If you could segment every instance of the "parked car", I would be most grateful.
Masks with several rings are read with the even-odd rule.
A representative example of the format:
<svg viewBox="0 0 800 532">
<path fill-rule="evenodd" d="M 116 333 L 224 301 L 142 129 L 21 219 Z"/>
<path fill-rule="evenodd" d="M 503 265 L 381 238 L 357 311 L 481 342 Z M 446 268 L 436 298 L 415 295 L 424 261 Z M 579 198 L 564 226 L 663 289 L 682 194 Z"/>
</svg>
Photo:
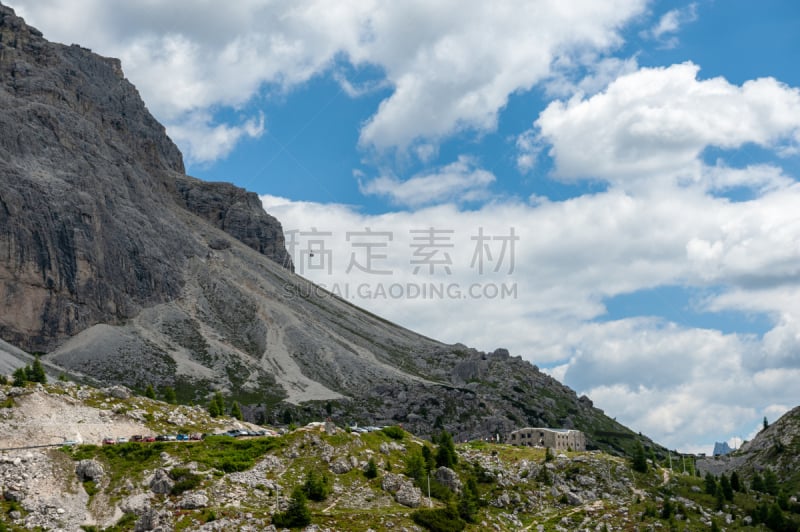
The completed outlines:
<svg viewBox="0 0 800 532">
<path fill-rule="evenodd" d="M 156 437 L 152 436 L 145 436 L 142 441 L 145 442 L 154 442 L 156 441 Z"/>
<path fill-rule="evenodd" d="M 118 437 L 116 441 L 118 443 L 128 443 L 128 441 L 129 441 L 127 437 Z"/>
<path fill-rule="evenodd" d="M 164 436 L 166 437 L 166 441 L 177 441 L 177 436 L 173 434 L 168 434 Z"/>
<path fill-rule="evenodd" d="M 188 435 L 179 433 L 179 434 L 176 435 L 176 440 L 179 441 L 188 441 L 189 438 Z"/>
<path fill-rule="evenodd" d="M 141 435 L 133 435 L 130 439 L 131 442 L 139 442 L 143 441 L 143 436 Z"/>
<path fill-rule="evenodd" d="M 193 433 L 189 435 L 189 440 L 198 441 L 202 439 L 202 435 L 198 433 Z"/>
<path fill-rule="evenodd" d="M 105 445 L 112 445 L 116 443 L 116 441 L 114 438 L 110 437 L 107 437 L 102 440 L 102 444 Z"/>
<path fill-rule="evenodd" d="M 157 435 L 155 438 L 155 441 L 167 441 L 167 436 L 162 434 L 161 435 Z"/>
</svg>

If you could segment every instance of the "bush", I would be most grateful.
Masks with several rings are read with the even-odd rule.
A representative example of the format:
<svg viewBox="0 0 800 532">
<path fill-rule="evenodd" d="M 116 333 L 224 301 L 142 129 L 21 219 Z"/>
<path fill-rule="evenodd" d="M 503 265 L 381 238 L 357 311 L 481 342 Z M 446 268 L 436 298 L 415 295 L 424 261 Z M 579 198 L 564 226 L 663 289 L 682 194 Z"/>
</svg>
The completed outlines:
<svg viewBox="0 0 800 532">
<path fill-rule="evenodd" d="M 377 466 L 373 458 L 370 458 L 367 464 L 367 466 L 364 472 L 365 477 L 369 479 L 375 479 L 378 475 L 378 471 Z"/>
<path fill-rule="evenodd" d="M 307 526 L 311 521 L 311 514 L 307 504 L 305 493 L 301 487 L 296 487 L 293 491 L 289 506 L 286 512 L 280 512 L 273 515 L 272 520 L 273 525 L 279 528 L 291 528 Z"/>
<path fill-rule="evenodd" d="M 459 515 L 457 510 L 451 505 L 446 506 L 448 507 L 433 509 L 423 509 L 415 511 L 411 514 L 412 520 L 418 525 L 423 527 L 432 532 L 459 532 L 465 529 L 466 523 Z"/>
<path fill-rule="evenodd" d="M 202 477 L 192 472 L 187 468 L 179 467 L 175 467 L 170 470 L 169 475 L 175 482 L 170 493 L 173 495 L 178 495 L 186 491 L 194 489 L 200 485 Z"/>
<path fill-rule="evenodd" d="M 398 426 L 389 426 L 383 428 L 382 432 L 391 438 L 397 440 L 401 440 L 405 437 L 405 433 L 402 428 Z"/>
<path fill-rule="evenodd" d="M 319 502 L 324 501 L 332 491 L 332 485 L 330 477 L 325 474 L 321 475 L 312 470 L 307 473 L 302 489 L 307 498 Z"/>
</svg>

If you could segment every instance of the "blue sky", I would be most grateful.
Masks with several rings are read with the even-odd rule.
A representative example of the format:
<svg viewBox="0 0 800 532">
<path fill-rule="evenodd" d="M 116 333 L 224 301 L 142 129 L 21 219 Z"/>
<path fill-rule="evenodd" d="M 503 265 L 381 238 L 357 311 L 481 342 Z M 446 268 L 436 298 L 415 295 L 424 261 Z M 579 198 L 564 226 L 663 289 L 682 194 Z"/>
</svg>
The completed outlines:
<svg viewBox="0 0 800 532">
<path fill-rule="evenodd" d="M 710 452 L 713 442 L 751 437 L 765 415 L 772 420 L 800 402 L 800 184 L 800 76 L 794 59 L 800 55 L 800 5 L 790 0 L 607 1 L 437 2 L 340 2 L 243 0 L 223 11 L 210 3 L 158 0 L 109 4 L 100 0 L 14 0 L 10 5 L 53 41 L 78 42 L 104 55 L 120 57 L 126 74 L 184 153 L 188 173 L 203 179 L 229 181 L 260 194 L 267 210 L 283 221 L 300 274 L 385 317 L 430 336 L 487 350 L 502 346 L 544 368 L 626 424 L 675 449 Z"/>
</svg>

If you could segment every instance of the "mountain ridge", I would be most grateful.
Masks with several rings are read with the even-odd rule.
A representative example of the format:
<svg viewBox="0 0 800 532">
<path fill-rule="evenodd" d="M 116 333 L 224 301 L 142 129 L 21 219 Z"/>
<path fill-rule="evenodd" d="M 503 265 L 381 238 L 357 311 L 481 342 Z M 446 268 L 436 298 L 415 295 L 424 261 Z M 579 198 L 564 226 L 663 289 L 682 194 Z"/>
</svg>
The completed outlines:
<svg viewBox="0 0 800 532">
<path fill-rule="evenodd" d="M 592 445 L 625 453 L 639 437 L 536 367 L 502 349 L 487 353 L 426 338 L 364 311 L 294 275 L 279 222 L 264 211 L 255 194 L 226 183 L 206 183 L 186 175 L 180 152 L 145 106 L 135 88 L 124 77 L 119 61 L 101 57 L 84 48 L 51 43 L 0 3 L 0 131 L 16 133 L 0 135 L 0 333 L 2 339 L 29 352 L 45 351 L 44 361 L 54 370 L 136 389 L 173 387 L 183 402 L 203 403 L 215 389 L 240 402 L 248 419 L 265 419 L 286 413 L 300 419 L 325 413 L 339 419 L 381 424 L 402 423 L 422 436 L 446 428 L 462 439 L 506 433 L 523 424 L 586 430 Z"/>
</svg>

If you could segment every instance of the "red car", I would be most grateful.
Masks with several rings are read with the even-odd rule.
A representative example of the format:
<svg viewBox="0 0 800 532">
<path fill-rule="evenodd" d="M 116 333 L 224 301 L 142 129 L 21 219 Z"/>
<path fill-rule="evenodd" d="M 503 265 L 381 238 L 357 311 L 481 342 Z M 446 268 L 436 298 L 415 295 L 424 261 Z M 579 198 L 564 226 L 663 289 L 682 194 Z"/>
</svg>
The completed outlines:
<svg viewBox="0 0 800 532">
<path fill-rule="evenodd" d="M 107 437 L 102 440 L 102 444 L 105 445 L 114 445 L 116 442 L 115 438 Z"/>
<path fill-rule="evenodd" d="M 153 436 L 146 436 L 141 440 L 144 442 L 155 442 L 156 440 L 157 439 Z"/>
</svg>

